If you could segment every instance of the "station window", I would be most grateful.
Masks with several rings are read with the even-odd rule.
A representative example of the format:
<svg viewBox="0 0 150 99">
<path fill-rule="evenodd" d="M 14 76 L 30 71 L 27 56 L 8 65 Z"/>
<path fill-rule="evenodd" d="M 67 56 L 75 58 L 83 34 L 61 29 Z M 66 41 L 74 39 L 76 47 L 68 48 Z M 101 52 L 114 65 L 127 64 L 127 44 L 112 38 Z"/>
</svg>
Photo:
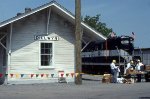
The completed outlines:
<svg viewBox="0 0 150 99">
<path fill-rule="evenodd" d="M 53 44 L 51 43 L 46 43 L 42 42 L 41 44 L 40 42 L 40 66 L 41 68 L 46 67 L 51 67 L 53 64 L 52 65 L 53 61 Z"/>
</svg>

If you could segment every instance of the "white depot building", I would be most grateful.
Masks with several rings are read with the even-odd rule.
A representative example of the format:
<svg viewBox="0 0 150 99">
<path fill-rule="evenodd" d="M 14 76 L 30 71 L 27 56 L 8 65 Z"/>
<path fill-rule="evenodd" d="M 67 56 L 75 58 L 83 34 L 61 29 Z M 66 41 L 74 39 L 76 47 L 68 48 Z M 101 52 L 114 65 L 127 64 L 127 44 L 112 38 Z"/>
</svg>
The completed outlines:
<svg viewBox="0 0 150 99">
<path fill-rule="evenodd" d="M 61 72 L 68 82 L 73 82 L 74 78 L 73 74 L 75 71 L 75 18 L 73 14 L 56 2 L 54 1 L 43 5 L 34 9 L 26 8 L 24 13 L 19 13 L 14 17 L 0 23 L 0 82 L 3 83 L 4 81 L 8 83 L 37 81 L 42 82 L 46 81 L 53 82 L 58 82 L 59 73 Z M 82 41 L 85 45 L 89 43 L 88 42 L 96 40 L 101 41 L 107 39 L 102 35 L 84 23 L 81 23 L 82 29 Z"/>
</svg>

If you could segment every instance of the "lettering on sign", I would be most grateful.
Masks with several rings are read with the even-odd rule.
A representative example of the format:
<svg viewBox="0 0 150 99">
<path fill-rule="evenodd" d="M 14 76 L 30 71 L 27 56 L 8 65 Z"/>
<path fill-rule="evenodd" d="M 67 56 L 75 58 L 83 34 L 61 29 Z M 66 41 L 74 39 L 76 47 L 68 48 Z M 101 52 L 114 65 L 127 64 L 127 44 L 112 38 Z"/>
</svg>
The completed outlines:
<svg viewBox="0 0 150 99">
<path fill-rule="evenodd" d="M 58 41 L 59 39 L 59 37 L 55 36 L 53 37 L 40 35 L 36 35 L 35 37 L 34 35 L 34 40 L 47 41 Z"/>
</svg>

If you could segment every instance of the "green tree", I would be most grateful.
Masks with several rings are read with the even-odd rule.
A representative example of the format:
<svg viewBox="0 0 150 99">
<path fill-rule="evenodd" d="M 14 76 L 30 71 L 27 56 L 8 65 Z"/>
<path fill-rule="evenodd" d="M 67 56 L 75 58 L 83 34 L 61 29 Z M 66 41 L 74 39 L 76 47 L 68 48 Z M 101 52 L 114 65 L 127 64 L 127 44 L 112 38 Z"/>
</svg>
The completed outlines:
<svg viewBox="0 0 150 99">
<path fill-rule="evenodd" d="M 104 23 L 100 22 L 100 15 L 98 14 L 95 16 L 90 17 L 92 16 L 85 16 L 83 20 L 84 22 L 99 32 L 106 36 L 108 36 L 109 33 L 114 31 L 111 29 L 113 28 L 108 28 L 106 27 L 106 23 Z"/>
</svg>

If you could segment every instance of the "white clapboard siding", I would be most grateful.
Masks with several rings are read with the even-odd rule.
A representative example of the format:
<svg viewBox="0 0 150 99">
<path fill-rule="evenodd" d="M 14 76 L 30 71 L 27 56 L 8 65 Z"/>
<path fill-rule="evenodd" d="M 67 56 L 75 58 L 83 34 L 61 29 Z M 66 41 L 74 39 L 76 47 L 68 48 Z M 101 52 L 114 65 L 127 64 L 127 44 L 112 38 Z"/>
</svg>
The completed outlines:
<svg viewBox="0 0 150 99">
<path fill-rule="evenodd" d="M 54 69 L 51 70 L 49 69 L 40 70 L 39 67 L 40 63 L 39 58 L 39 47 L 40 41 L 35 41 L 34 38 L 35 35 L 39 35 L 46 34 L 47 16 L 46 12 L 42 11 L 37 14 L 32 15 L 22 20 L 16 21 L 18 22 L 13 23 L 13 29 L 11 49 L 12 49 L 11 58 L 10 74 L 11 73 L 55 73 L 53 72 L 57 73 L 58 70 L 63 70 L 69 72 L 74 72 L 74 60 L 75 62 L 74 55 L 74 43 L 75 39 L 74 32 L 73 28 L 68 25 L 64 25 L 64 24 L 65 19 L 63 18 L 59 18 L 61 17 L 55 14 L 56 13 L 51 13 L 49 28 L 49 35 L 52 36 L 58 36 L 59 38 L 59 40 L 57 41 L 53 41 L 54 47 Z"/>
<path fill-rule="evenodd" d="M 74 68 L 74 43 L 75 39 L 74 32 L 73 28 L 70 28 L 68 24 L 68 26 L 63 24 L 66 24 L 64 23 L 65 19 L 59 19 L 59 22 L 58 20 L 59 16 L 52 15 L 51 18 L 50 24 L 49 26 L 49 30 L 50 32 L 54 32 L 60 37 L 58 42 L 55 42 L 55 64 L 57 68 L 62 68 L 67 69 L 68 67 L 72 68 L 73 71 Z"/>
<path fill-rule="evenodd" d="M 18 21 L 17 22 L 13 24 L 12 44 L 11 50 L 12 48 L 11 60 L 10 73 L 26 73 L 24 74 L 31 72 L 29 73 L 33 73 L 37 71 L 38 71 L 39 59 L 39 48 L 38 50 L 39 43 L 34 40 L 34 35 L 40 33 L 39 30 L 39 28 L 41 32 L 42 30 L 44 34 L 45 33 L 44 30 L 45 27 L 44 18 L 40 20 L 36 21 L 37 20 L 31 20 L 37 17 L 34 15 L 32 16 L 29 17 L 31 18 L 26 18 L 22 20 Z M 31 22 L 28 22 L 29 21 Z"/>
</svg>

